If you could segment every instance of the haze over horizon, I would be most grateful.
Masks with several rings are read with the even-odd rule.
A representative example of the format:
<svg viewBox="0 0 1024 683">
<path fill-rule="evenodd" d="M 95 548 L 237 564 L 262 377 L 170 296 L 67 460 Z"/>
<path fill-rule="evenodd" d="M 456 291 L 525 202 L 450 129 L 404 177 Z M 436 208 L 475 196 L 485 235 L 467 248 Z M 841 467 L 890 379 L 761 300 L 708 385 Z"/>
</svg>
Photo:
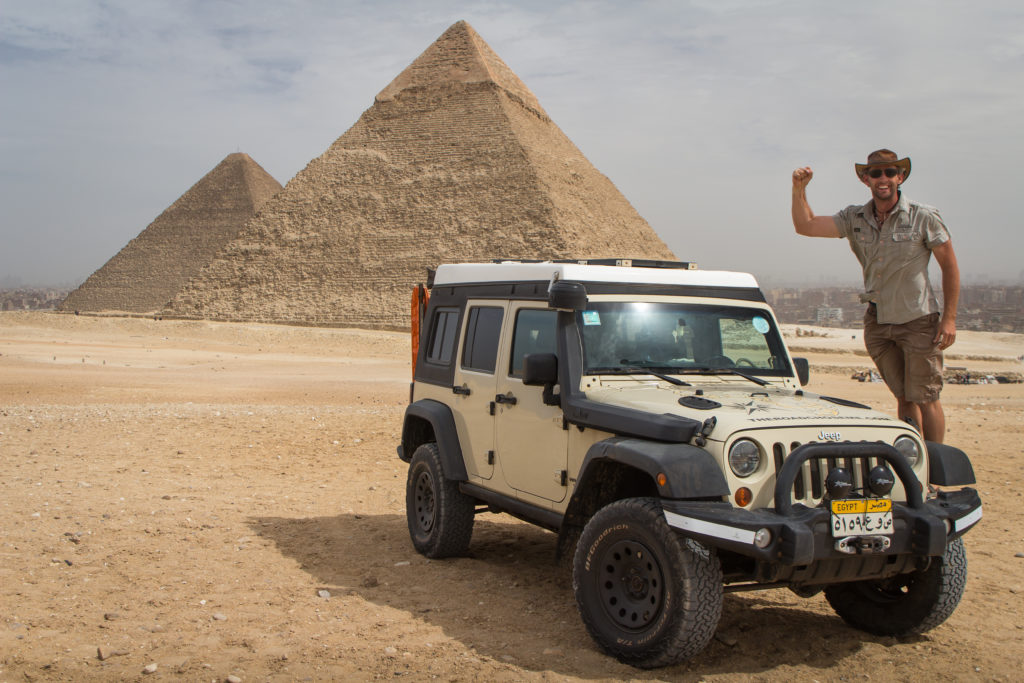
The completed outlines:
<svg viewBox="0 0 1024 683">
<path fill-rule="evenodd" d="M 708 269 L 752 271 L 765 286 L 857 286 L 860 268 L 844 242 L 795 236 L 789 219 L 790 173 L 797 166 L 812 165 L 811 206 L 822 215 L 869 198 L 852 169 L 874 148 L 889 147 L 914 160 L 907 196 L 940 208 L 953 236 L 964 282 L 1024 283 L 1024 238 L 1011 221 L 1010 200 L 1017 189 L 1024 139 L 1015 131 L 1024 109 L 1024 8 L 1005 0 L 985 0 L 967 5 L 918 1 L 835 5 L 802 0 L 696 0 L 689 2 L 434 2 L 244 3 L 35 2 L 8 0 L 0 17 L 0 121 L 0 285 L 77 285 L 99 268 L 230 152 L 244 151 L 284 185 L 354 123 L 378 93 L 453 22 L 464 18 L 530 88 L 556 124 L 619 189 L 679 257 Z"/>
</svg>

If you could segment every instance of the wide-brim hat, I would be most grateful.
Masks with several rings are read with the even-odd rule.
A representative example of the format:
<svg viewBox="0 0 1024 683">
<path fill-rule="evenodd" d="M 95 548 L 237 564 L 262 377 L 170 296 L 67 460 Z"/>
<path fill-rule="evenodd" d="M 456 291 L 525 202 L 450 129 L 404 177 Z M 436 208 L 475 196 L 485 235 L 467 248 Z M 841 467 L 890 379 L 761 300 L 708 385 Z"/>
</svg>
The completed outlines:
<svg viewBox="0 0 1024 683">
<path fill-rule="evenodd" d="M 869 155 L 867 163 L 856 163 L 855 168 L 858 178 L 862 178 L 870 168 L 879 166 L 884 167 L 894 166 L 898 168 L 904 177 L 904 182 L 908 179 L 911 172 L 911 161 L 909 157 L 901 159 L 894 153 L 888 150 L 880 150 Z"/>
</svg>

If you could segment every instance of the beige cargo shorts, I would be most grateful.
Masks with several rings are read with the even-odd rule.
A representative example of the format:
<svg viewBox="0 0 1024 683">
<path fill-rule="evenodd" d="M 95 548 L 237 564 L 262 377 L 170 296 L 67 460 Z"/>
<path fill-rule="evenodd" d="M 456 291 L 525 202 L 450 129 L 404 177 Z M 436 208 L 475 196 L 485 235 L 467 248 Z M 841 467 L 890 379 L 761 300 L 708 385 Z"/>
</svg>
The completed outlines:
<svg viewBox="0 0 1024 683">
<path fill-rule="evenodd" d="M 926 403 L 938 400 L 942 387 L 943 355 L 934 340 L 938 326 L 939 314 L 933 313 L 902 324 L 878 324 L 875 306 L 869 305 L 864 317 L 864 336 L 865 346 L 883 379 L 896 398 L 916 403 Z"/>
</svg>

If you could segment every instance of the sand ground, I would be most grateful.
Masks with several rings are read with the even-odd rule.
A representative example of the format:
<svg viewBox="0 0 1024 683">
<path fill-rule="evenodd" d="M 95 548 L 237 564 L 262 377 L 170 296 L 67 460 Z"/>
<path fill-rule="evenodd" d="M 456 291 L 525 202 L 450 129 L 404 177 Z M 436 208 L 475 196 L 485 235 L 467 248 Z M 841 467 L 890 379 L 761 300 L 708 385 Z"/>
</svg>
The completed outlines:
<svg viewBox="0 0 1024 683">
<path fill-rule="evenodd" d="M 904 639 L 874 637 L 846 627 L 820 596 L 805 600 L 783 590 L 727 595 L 719 632 L 707 651 L 683 665 L 645 673 L 598 653 L 576 614 L 569 577 L 554 561 L 554 535 L 502 516 L 479 517 L 469 557 L 433 562 L 416 554 L 409 543 L 404 514 L 405 467 L 395 453 L 409 382 L 408 342 L 405 334 L 291 327 L 75 317 L 41 313 L 0 313 L 0 681 L 167 680 L 319 681 L 324 680 L 655 680 L 690 681 L 1019 680 L 1024 666 L 1024 384 L 947 386 L 943 396 L 949 423 L 947 441 L 971 454 L 985 505 L 985 518 L 966 538 L 970 577 L 962 604 L 946 623 L 924 636 Z M 885 385 L 850 381 L 847 371 L 870 367 L 851 331 L 789 340 L 812 360 L 812 390 L 892 409 Z M 950 363 L 990 372 L 1021 371 L 1024 336 L 963 334 Z"/>
</svg>

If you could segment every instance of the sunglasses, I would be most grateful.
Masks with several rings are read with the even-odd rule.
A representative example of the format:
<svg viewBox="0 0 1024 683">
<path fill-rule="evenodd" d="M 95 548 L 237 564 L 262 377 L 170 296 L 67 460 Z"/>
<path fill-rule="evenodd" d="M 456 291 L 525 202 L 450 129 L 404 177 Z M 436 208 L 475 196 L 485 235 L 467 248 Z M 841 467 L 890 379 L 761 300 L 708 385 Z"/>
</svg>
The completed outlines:
<svg viewBox="0 0 1024 683">
<path fill-rule="evenodd" d="M 888 178 L 896 177 L 900 173 L 899 169 L 892 167 L 883 169 L 877 168 L 870 169 L 868 172 L 869 176 L 874 179 L 880 178 L 883 174 Z"/>
</svg>

